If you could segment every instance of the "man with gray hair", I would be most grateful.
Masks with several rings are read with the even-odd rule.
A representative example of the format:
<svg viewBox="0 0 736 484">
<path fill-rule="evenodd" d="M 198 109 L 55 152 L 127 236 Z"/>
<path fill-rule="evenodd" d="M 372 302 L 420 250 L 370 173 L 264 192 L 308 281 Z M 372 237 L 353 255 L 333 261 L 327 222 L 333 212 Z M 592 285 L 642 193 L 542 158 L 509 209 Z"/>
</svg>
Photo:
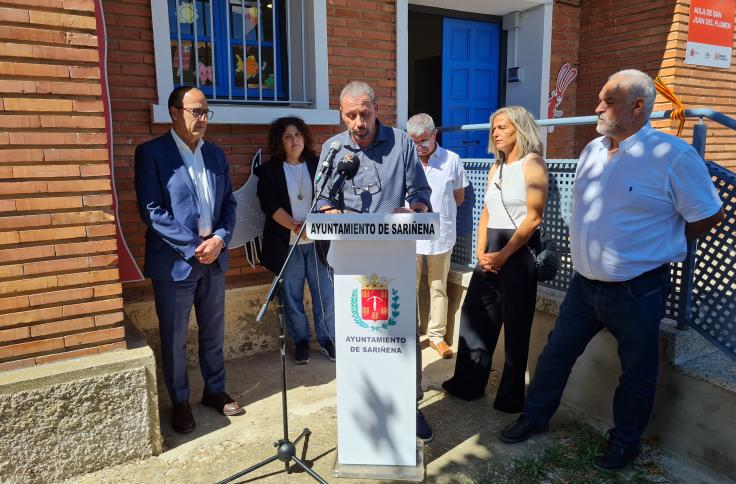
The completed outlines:
<svg viewBox="0 0 736 484">
<path fill-rule="evenodd" d="M 404 211 L 406 202 L 412 211 L 427 212 L 430 207 L 430 189 L 424 173 L 418 161 L 413 144 L 406 133 L 383 124 L 377 118 L 378 106 L 373 89 L 364 81 L 352 81 L 343 88 L 339 98 L 341 117 L 348 129 L 332 137 L 323 144 L 321 158 L 324 159 L 332 143 L 338 141 L 341 147 L 337 153 L 335 159 L 351 156 L 359 159 L 361 168 L 354 178 L 346 182 L 344 193 L 345 208 L 364 213 L 380 213 Z M 332 177 L 326 181 L 324 192 L 329 193 L 338 176 L 335 171 Z M 324 210 L 328 202 L 322 201 L 317 207 Z"/>
<path fill-rule="evenodd" d="M 507 443 L 522 442 L 534 434 L 548 430 L 548 423 L 558 407 L 572 367 L 594 335 L 605 327 L 616 339 L 622 372 L 613 400 L 614 427 L 610 430 L 608 446 L 595 460 L 594 467 L 607 471 L 623 469 L 637 457 L 641 437 L 651 416 L 655 394 L 658 369 L 658 329 L 671 288 L 669 263 L 685 259 L 688 243 L 710 231 L 724 216 L 718 194 L 698 153 L 686 142 L 652 128 L 648 121 L 653 108 L 656 92 L 652 79 L 641 71 L 625 70 L 612 75 L 599 93 L 597 132 L 603 135 L 586 145 L 578 161 L 574 185 L 572 220 L 570 226 L 570 250 L 575 271 L 552 332 L 538 362 L 533 379 L 528 388 L 523 414 L 501 432 L 500 439 Z"/>
<path fill-rule="evenodd" d="M 431 240 L 417 240 L 416 280 L 418 292 L 424 267 L 426 263 L 430 300 L 430 306 L 427 333 L 430 345 L 443 359 L 452 358 L 452 350 L 444 340 L 447 323 L 448 300 L 446 288 L 452 250 L 456 240 L 456 227 L 457 207 L 463 203 L 465 188 L 468 184 L 463 167 L 458 155 L 441 147 L 436 141 L 437 132 L 433 119 L 426 112 L 412 116 L 407 123 L 407 132 L 414 143 L 417 153 L 431 189 L 431 204 L 440 215 L 440 230 Z"/>
</svg>

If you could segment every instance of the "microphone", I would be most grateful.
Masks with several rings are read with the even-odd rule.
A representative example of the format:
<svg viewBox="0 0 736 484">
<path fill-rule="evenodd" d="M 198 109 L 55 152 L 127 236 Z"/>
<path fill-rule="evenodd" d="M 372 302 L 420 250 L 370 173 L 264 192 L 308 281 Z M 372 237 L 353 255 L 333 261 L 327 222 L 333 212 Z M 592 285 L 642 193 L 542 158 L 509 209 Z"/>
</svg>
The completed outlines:
<svg viewBox="0 0 736 484">
<path fill-rule="evenodd" d="M 339 162 L 337 166 L 337 171 L 339 175 L 345 175 L 345 180 L 349 180 L 353 179 L 359 169 L 360 163 L 358 158 L 352 155 L 345 155 Z"/>
<path fill-rule="evenodd" d="M 349 154 L 343 157 L 339 162 L 336 169 L 338 176 L 330 191 L 329 197 L 330 201 L 334 199 L 338 192 L 342 190 L 345 181 L 353 179 L 357 173 L 360 165 L 359 158 Z"/>
<path fill-rule="evenodd" d="M 315 185 L 320 181 L 323 176 L 328 170 L 332 164 L 334 158 L 341 147 L 341 144 L 337 141 L 333 141 L 330 146 L 326 157 L 321 165 L 318 173 L 315 180 Z"/>
</svg>

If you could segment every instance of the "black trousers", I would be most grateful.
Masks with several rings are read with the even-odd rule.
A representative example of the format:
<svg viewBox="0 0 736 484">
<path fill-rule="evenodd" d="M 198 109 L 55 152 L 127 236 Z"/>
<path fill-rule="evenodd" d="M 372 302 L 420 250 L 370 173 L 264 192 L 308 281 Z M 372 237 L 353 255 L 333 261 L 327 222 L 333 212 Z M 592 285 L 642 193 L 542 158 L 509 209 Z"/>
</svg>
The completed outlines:
<svg viewBox="0 0 736 484">
<path fill-rule="evenodd" d="M 483 395 L 490 375 L 492 358 L 503 326 L 505 339 L 505 362 L 494 405 L 497 410 L 513 413 L 522 412 L 524 405 L 525 381 L 530 334 L 535 309 L 537 285 L 534 261 L 528 250 L 522 246 L 510 258 L 497 274 L 484 271 L 479 265 L 474 269 L 461 312 L 459 343 L 454 376 L 443 385 L 452 395 L 469 400 Z M 513 235 L 515 230 L 488 229 L 488 252 L 499 251 Z M 539 233 L 535 233 L 528 243 L 537 253 L 539 249 Z"/>
</svg>

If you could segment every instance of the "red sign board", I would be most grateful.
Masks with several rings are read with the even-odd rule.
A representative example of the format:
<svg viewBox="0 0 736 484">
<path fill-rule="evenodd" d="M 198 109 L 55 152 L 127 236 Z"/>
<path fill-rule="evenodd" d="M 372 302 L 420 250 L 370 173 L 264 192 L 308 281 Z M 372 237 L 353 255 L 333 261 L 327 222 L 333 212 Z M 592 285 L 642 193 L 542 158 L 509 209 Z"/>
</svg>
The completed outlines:
<svg viewBox="0 0 736 484">
<path fill-rule="evenodd" d="M 736 0 L 691 0 L 689 22 L 688 38 L 685 61 L 686 64 L 725 68 L 729 68 L 731 64 L 731 57 L 733 44 L 734 16 L 736 9 Z"/>
</svg>

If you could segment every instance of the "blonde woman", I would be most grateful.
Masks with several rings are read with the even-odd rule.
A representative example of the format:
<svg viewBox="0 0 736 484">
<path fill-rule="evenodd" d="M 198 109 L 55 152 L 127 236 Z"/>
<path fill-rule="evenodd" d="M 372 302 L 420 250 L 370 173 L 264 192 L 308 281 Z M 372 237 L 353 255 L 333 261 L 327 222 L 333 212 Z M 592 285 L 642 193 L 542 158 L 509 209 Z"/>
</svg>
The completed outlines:
<svg viewBox="0 0 736 484">
<path fill-rule="evenodd" d="M 541 156 L 543 147 L 539 130 L 531 114 L 524 107 L 513 106 L 499 109 L 490 118 L 489 152 L 496 160 L 489 172 L 484 204 L 478 228 L 477 265 L 473 273 L 461 311 L 460 339 L 454 376 L 443 384 L 443 388 L 452 395 L 467 400 L 482 397 L 490 375 L 492 358 L 502 326 L 505 334 L 505 364 L 493 407 L 508 414 L 522 412 L 524 404 L 525 379 L 530 333 L 535 307 L 537 284 L 534 260 L 527 246 L 537 253 L 541 239 L 537 230 L 541 222 L 548 188 L 548 176 L 545 162 Z"/>
</svg>

